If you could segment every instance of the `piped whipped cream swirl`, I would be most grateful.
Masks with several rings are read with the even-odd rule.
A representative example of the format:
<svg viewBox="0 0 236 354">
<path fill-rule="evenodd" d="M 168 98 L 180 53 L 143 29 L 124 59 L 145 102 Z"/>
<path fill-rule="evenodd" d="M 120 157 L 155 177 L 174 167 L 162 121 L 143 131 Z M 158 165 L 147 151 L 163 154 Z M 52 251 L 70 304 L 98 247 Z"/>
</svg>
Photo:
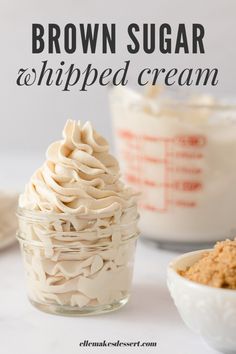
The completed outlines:
<svg viewBox="0 0 236 354">
<path fill-rule="evenodd" d="M 120 173 L 118 161 L 109 153 L 109 146 L 105 139 L 94 130 L 89 122 L 82 124 L 70 120 L 66 123 L 63 133 L 63 140 L 55 142 L 48 148 L 46 161 L 34 174 L 27 185 L 24 194 L 20 196 L 18 213 L 19 221 L 19 231 L 18 236 L 22 249 L 27 276 L 29 297 L 34 303 L 53 304 L 79 308 L 100 306 L 123 302 L 128 296 L 132 278 L 133 262 L 136 242 L 139 232 L 137 226 L 138 215 L 137 210 L 136 195 L 120 181 Z"/>
<path fill-rule="evenodd" d="M 95 214 L 103 212 L 126 208 L 134 204 L 134 195 L 130 189 L 126 187 L 120 180 L 120 173 L 118 161 L 109 153 L 109 146 L 106 140 L 95 131 L 89 121 L 83 125 L 79 122 L 68 120 L 63 131 L 63 140 L 52 143 L 47 150 L 45 164 L 34 173 L 26 187 L 24 194 L 21 195 L 19 202 L 20 207 L 30 210 L 48 212 L 87 214 Z"/>
</svg>

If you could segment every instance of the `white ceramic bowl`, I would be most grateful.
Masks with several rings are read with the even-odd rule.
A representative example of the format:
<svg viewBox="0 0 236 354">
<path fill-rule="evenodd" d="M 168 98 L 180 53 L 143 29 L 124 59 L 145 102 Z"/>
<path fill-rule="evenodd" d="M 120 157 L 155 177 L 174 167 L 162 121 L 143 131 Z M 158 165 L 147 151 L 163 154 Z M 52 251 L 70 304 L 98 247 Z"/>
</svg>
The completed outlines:
<svg viewBox="0 0 236 354">
<path fill-rule="evenodd" d="M 184 254 L 171 262 L 168 268 L 167 277 L 167 282 L 169 290 L 176 306 L 183 320 L 190 329 L 202 336 L 207 343 L 215 349 L 223 353 L 231 354 L 236 353 L 236 290 L 214 288 L 209 286 L 199 284 L 186 279 L 177 273 L 179 270 L 183 270 L 197 261 L 203 253 L 211 250 L 202 250 Z"/>
</svg>

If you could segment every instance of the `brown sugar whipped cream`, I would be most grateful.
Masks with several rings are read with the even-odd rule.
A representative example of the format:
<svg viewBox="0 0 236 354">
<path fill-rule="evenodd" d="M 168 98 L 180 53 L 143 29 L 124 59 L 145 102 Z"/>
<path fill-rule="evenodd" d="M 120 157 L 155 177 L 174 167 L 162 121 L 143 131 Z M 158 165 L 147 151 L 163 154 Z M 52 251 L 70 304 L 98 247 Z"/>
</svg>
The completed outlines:
<svg viewBox="0 0 236 354">
<path fill-rule="evenodd" d="M 128 301 L 132 277 L 133 263 L 136 241 L 138 235 L 137 222 L 138 216 L 137 212 L 136 195 L 120 181 L 119 163 L 109 152 L 109 146 L 105 139 L 98 134 L 88 122 L 83 125 L 79 122 L 68 120 L 63 131 L 63 140 L 55 142 L 47 149 L 45 164 L 34 173 L 19 200 L 19 231 L 18 235 L 23 253 L 27 277 L 29 298 L 35 306 L 45 311 L 66 314 L 85 314 L 109 311 L 120 307 Z"/>
<path fill-rule="evenodd" d="M 190 280 L 203 284 L 218 288 L 236 289 L 236 240 L 232 241 L 228 240 L 217 243 L 212 251 L 206 253 L 195 263 L 184 271 L 179 272 L 181 275 Z"/>
</svg>

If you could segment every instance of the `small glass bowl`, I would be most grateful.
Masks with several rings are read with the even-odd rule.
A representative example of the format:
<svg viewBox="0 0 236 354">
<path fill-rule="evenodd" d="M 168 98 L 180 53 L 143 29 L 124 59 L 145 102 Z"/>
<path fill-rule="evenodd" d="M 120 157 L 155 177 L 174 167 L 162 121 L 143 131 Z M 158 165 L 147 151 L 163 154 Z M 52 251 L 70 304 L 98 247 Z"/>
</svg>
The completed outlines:
<svg viewBox="0 0 236 354">
<path fill-rule="evenodd" d="M 139 234 L 137 226 L 138 215 L 136 209 L 132 207 L 118 212 L 114 215 L 108 213 L 91 217 L 78 215 L 34 212 L 23 209 L 18 209 L 19 229 L 17 236 L 20 244 L 25 267 L 29 300 L 35 307 L 45 312 L 54 314 L 75 316 L 96 314 L 113 311 L 120 308 L 128 302 L 132 280 L 134 258 L 137 238 Z"/>
</svg>

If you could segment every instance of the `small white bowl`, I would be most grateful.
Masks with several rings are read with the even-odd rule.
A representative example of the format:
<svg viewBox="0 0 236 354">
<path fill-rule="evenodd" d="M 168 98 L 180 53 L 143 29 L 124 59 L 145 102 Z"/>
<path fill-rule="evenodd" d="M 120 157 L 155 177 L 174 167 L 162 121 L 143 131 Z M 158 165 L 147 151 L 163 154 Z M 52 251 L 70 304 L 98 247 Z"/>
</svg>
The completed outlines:
<svg viewBox="0 0 236 354">
<path fill-rule="evenodd" d="M 167 275 L 167 284 L 172 297 L 177 308 L 185 324 L 196 333 L 200 334 L 209 345 L 220 352 L 230 354 L 236 353 L 236 290 L 215 288 L 197 283 L 186 279 L 182 276 L 178 274 L 178 270 L 184 270 L 198 260 L 204 252 L 212 250 L 202 250 L 200 251 L 190 252 L 178 257 L 169 264 Z"/>
</svg>

